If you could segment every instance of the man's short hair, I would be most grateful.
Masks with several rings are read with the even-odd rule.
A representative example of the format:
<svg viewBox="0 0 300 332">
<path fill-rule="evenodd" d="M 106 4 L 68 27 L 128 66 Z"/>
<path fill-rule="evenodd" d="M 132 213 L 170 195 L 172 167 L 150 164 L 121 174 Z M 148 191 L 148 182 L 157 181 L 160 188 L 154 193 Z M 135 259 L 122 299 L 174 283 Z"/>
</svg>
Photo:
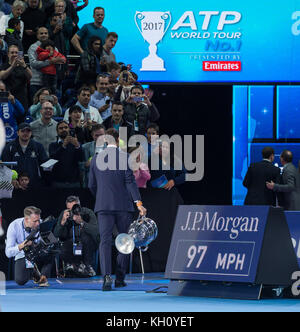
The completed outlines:
<svg viewBox="0 0 300 332">
<path fill-rule="evenodd" d="M 98 83 L 100 80 L 100 78 L 108 78 L 109 80 L 109 75 L 105 74 L 102 73 L 102 74 L 97 75 L 96 82 Z"/>
<path fill-rule="evenodd" d="M 80 95 L 82 91 L 89 91 L 91 94 L 91 89 L 90 88 L 86 86 L 82 86 L 82 87 L 78 89 L 77 94 L 78 97 Z"/>
<path fill-rule="evenodd" d="M 41 211 L 42 213 L 41 209 L 38 208 L 34 206 L 29 206 L 25 208 L 24 211 L 24 217 L 30 217 L 31 214 L 41 215 Z"/>
<path fill-rule="evenodd" d="M 118 34 L 115 32 L 109 32 L 106 38 L 106 40 L 111 37 L 116 38 L 118 38 Z"/>
<path fill-rule="evenodd" d="M 271 147 L 264 147 L 262 151 L 262 157 L 265 159 L 269 159 L 271 155 L 273 155 L 275 153 L 273 148 Z"/>
<path fill-rule="evenodd" d="M 100 6 L 96 7 L 95 7 L 93 11 L 93 15 L 95 15 L 96 10 L 103 10 L 105 13 L 105 9 L 102 7 L 98 7 Z"/>
<path fill-rule="evenodd" d="M 122 103 L 120 100 L 116 100 L 118 101 L 113 101 L 111 106 L 111 110 L 112 109 L 114 105 L 123 106 L 124 107 L 123 101 Z"/>
<path fill-rule="evenodd" d="M 18 174 L 18 179 L 22 178 L 23 177 L 27 177 L 29 180 L 30 178 L 29 174 L 25 172 L 22 172 Z"/>
<path fill-rule="evenodd" d="M 56 128 L 57 131 L 58 129 L 58 127 L 63 123 L 64 123 L 69 126 L 69 123 L 67 121 L 63 120 L 62 120 L 58 122 Z"/>
<path fill-rule="evenodd" d="M 35 29 L 36 35 L 40 29 L 45 29 L 49 32 L 48 28 L 45 26 L 39 26 L 35 28 Z"/>
<path fill-rule="evenodd" d="M 139 85 L 135 85 L 131 88 L 130 92 L 131 94 L 133 90 L 138 89 L 143 93 L 144 93 L 144 89 L 141 85 L 137 84 Z"/>
<path fill-rule="evenodd" d="M 100 124 L 95 124 L 93 125 L 92 125 L 91 129 L 91 133 L 92 133 L 98 130 L 103 129 L 105 131 L 106 129 L 104 125 Z"/>
<path fill-rule="evenodd" d="M 78 202 L 76 203 L 80 204 L 80 200 L 78 196 L 72 195 L 71 195 L 67 197 L 66 200 L 66 205 L 67 203 Z"/>
<path fill-rule="evenodd" d="M 293 155 L 291 151 L 287 150 L 283 150 L 281 154 L 281 158 L 286 162 L 288 163 L 292 162 L 293 158 Z"/>
</svg>

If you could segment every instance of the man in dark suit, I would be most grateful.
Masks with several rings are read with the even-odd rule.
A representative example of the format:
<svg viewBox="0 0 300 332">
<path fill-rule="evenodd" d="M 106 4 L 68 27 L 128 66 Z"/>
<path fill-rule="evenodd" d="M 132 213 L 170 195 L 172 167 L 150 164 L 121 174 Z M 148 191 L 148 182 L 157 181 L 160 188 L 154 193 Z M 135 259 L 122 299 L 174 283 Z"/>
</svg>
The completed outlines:
<svg viewBox="0 0 300 332">
<path fill-rule="evenodd" d="M 100 236 L 100 248 L 99 246 L 101 271 L 104 278 L 102 290 L 107 291 L 111 290 L 112 283 L 111 272 L 112 235 L 115 224 L 119 233 L 127 233 L 129 227 L 133 220 L 134 201 L 141 215 L 146 215 L 146 210 L 143 206 L 138 188 L 132 171 L 128 165 L 128 155 L 118 149 L 119 133 L 114 129 L 108 129 L 106 133 L 105 139 L 108 145 L 106 149 L 94 156 L 90 166 L 89 187 L 92 193 L 96 198 L 95 208 L 94 210 L 98 217 Z M 124 281 L 130 256 L 119 253 L 117 259 L 115 287 L 123 287 L 127 285 Z"/>
<path fill-rule="evenodd" d="M 296 167 L 292 164 L 293 156 L 292 152 L 288 150 L 283 150 L 280 156 L 281 163 L 283 166 L 282 178 L 282 182 L 280 184 L 279 182 L 275 183 L 273 181 L 269 181 L 266 185 L 268 189 L 272 190 L 274 192 L 279 192 L 283 193 L 283 206 L 285 210 L 292 210 L 296 211 L 300 210 L 300 174 Z"/>
<path fill-rule="evenodd" d="M 244 205 L 267 205 L 276 206 L 276 197 L 275 193 L 267 189 L 266 182 L 269 181 L 279 182 L 280 178 L 280 169 L 272 164 L 274 160 L 274 152 L 273 148 L 269 147 L 265 147 L 262 151 L 263 160 L 259 162 L 251 164 L 248 170 L 244 179 L 243 184 L 248 190 L 245 200 Z"/>
</svg>

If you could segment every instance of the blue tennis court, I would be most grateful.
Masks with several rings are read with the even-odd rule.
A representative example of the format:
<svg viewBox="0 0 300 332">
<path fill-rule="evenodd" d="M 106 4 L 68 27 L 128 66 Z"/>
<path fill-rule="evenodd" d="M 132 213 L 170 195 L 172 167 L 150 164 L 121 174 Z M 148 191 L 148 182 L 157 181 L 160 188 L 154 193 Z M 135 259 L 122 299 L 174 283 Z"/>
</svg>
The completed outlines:
<svg viewBox="0 0 300 332">
<path fill-rule="evenodd" d="M 98 277 L 87 279 L 50 279 L 50 287 L 43 289 L 38 289 L 36 285 L 31 282 L 21 288 L 11 281 L 6 283 L 6 295 L 0 297 L 1 312 L 121 312 L 174 312 L 178 313 L 199 312 L 300 312 L 300 301 L 291 299 L 272 299 L 255 301 L 192 297 L 172 296 L 166 294 L 169 280 L 164 279 L 163 274 L 155 274 L 135 274 L 128 276 L 126 280 L 128 284 L 125 288 L 119 289 L 114 289 L 110 292 L 101 292 L 102 279 Z"/>
</svg>

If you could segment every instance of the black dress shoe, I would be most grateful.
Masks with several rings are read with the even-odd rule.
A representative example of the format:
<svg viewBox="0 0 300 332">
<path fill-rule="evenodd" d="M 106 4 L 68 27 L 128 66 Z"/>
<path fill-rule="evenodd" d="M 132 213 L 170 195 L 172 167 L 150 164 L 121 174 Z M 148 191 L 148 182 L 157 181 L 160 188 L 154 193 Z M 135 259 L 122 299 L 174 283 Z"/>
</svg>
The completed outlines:
<svg viewBox="0 0 300 332">
<path fill-rule="evenodd" d="M 110 275 L 105 275 L 104 278 L 102 289 L 102 291 L 111 291 L 112 289 L 112 279 Z"/>
<path fill-rule="evenodd" d="M 115 288 L 120 288 L 125 287 L 128 285 L 122 280 L 117 280 L 116 278 L 115 283 Z"/>
</svg>

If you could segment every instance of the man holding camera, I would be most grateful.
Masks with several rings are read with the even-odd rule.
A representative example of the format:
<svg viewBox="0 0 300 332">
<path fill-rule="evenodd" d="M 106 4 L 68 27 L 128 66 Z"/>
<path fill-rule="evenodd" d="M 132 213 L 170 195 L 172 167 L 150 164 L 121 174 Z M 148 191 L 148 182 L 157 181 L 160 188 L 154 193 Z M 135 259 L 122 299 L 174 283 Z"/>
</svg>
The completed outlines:
<svg viewBox="0 0 300 332">
<path fill-rule="evenodd" d="M 52 255 L 37 258 L 34 266 L 32 262 L 27 260 L 25 254 L 26 250 L 30 250 L 30 248 L 42 240 L 38 231 L 40 224 L 41 209 L 31 206 L 24 208 L 24 217 L 16 219 L 9 225 L 7 233 L 7 238 L 5 252 L 8 258 L 15 257 L 15 280 L 18 285 L 24 285 L 33 277 L 34 281 L 41 287 L 49 286 L 47 278 L 50 278 L 53 260 Z M 32 239 L 28 240 L 29 234 Z M 32 236 L 35 232 L 35 236 Z M 40 269 L 40 273 L 38 269 Z"/>
<path fill-rule="evenodd" d="M 52 186 L 58 188 L 80 188 L 80 179 L 79 162 L 83 162 L 83 153 L 82 148 L 76 136 L 72 136 L 70 132 L 70 127 L 66 121 L 60 121 L 57 125 L 57 129 L 58 141 L 54 142 L 49 145 L 49 154 L 50 158 L 58 161 L 54 166 L 52 172 Z"/>
<path fill-rule="evenodd" d="M 66 264 L 66 272 L 74 272 L 74 264 L 82 262 L 85 266 L 80 266 L 81 270 L 77 271 L 88 276 L 92 277 L 96 275 L 96 274 L 92 266 L 95 252 L 99 244 L 100 238 L 97 219 L 93 211 L 87 208 L 80 206 L 80 199 L 76 196 L 69 196 L 66 200 L 66 208 L 60 215 L 53 234 L 60 239 L 63 243 L 61 254 L 62 258 Z"/>
<path fill-rule="evenodd" d="M 154 122 L 158 120 L 160 116 L 159 112 L 155 105 L 151 102 L 149 98 L 145 93 L 144 88 L 140 85 L 136 85 L 131 88 L 129 97 L 126 100 L 124 108 L 124 115 L 125 119 L 133 125 L 135 134 L 145 135 L 147 126 L 150 122 Z"/>
<path fill-rule="evenodd" d="M 109 77 L 105 75 L 101 74 L 97 77 L 96 85 L 97 89 L 93 94 L 91 97 L 90 106 L 95 107 L 99 112 L 103 121 L 107 119 L 107 118 L 111 116 L 111 100 L 109 96 L 106 94 L 108 94 L 109 82 Z"/>
</svg>

